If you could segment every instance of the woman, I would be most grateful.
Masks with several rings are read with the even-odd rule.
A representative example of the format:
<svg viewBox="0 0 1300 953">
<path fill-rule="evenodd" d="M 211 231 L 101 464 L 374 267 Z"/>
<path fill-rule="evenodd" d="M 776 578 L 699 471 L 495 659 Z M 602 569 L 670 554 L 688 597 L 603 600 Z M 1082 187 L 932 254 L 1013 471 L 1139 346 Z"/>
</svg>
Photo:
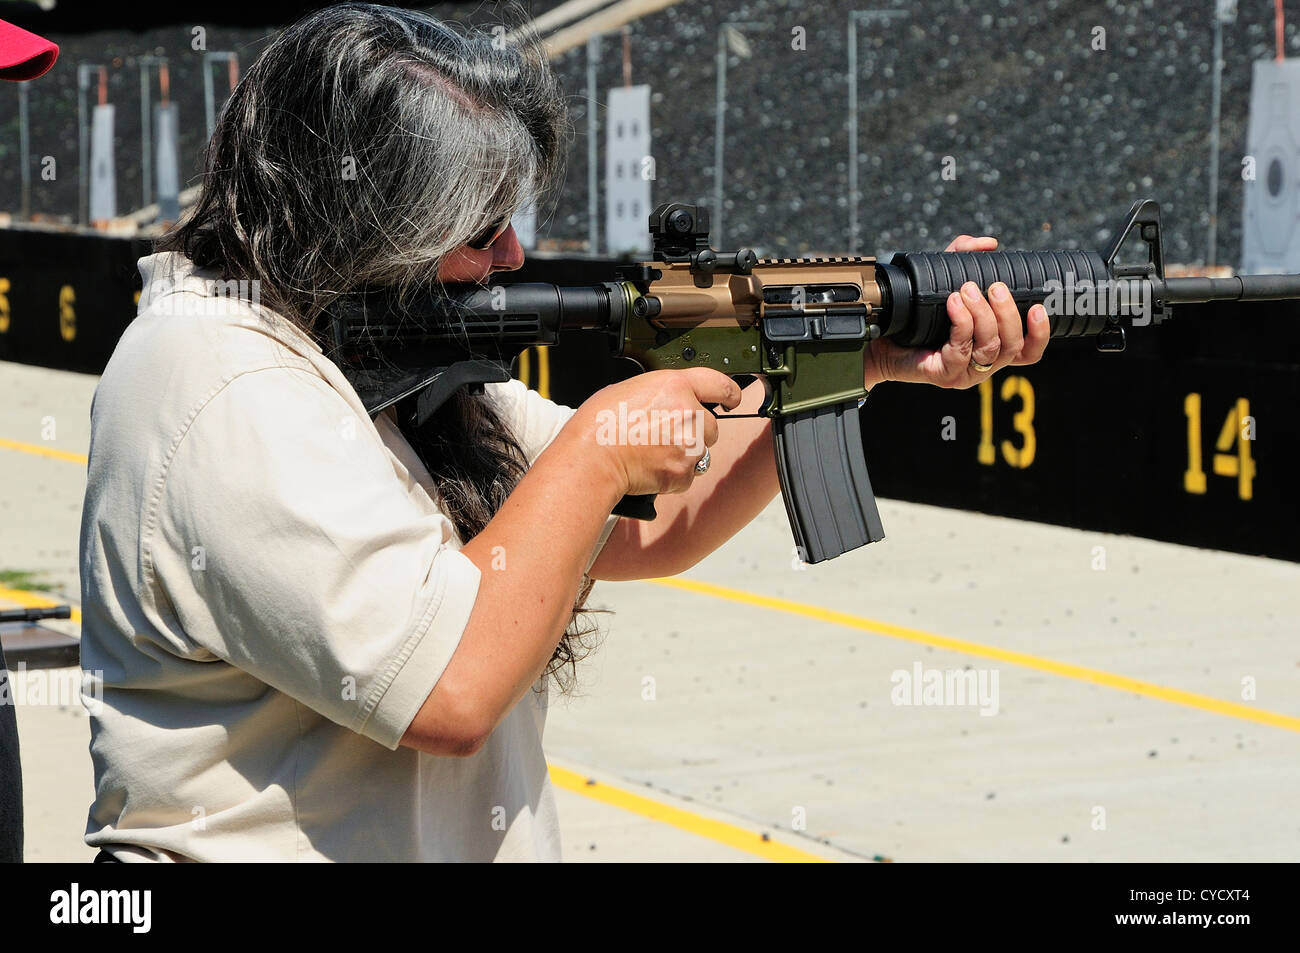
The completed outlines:
<svg viewBox="0 0 1300 953">
<path fill-rule="evenodd" d="M 759 418 L 705 424 L 712 465 L 700 476 L 697 446 L 610 446 L 595 439 L 601 410 L 696 413 L 707 403 L 754 406 L 762 395 L 706 368 L 648 373 L 602 390 L 575 410 L 551 403 L 514 381 L 459 394 L 418 432 L 402 432 L 388 411 L 372 420 L 330 356 L 322 314 L 337 295 L 367 287 L 484 280 L 523 263 L 509 215 L 558 183 L 567 130 L 560 90 L 536 41 L 506 44 L 487 33 L 463 33 L 419 13 L 349 3 L 312 14 L 277 37 L 235 90 L 213 136 L 202 198 L 191 217 L 142 264 L 141 312 L 121 340 L 96 392 L 82 542 L 83 666 L 105 680 L 91 739 L 97 789 L 85 840 L 118 860 L 461 860 L 559 859 L 558 827 L 541 744 L 548 676 L 560 678 L 583 648 L 577 616 L 592 579 L 638 579 L 686 570 L 748 523 L 779 491 L 769 423 Z M 876 341 L 863 376 L 867 385 L 890 378 L 968 387 L 1004 364 L 1037 361 L 1046 342 L 1046 317 L 1032 314 L 1027 341 L 1013 301 L 986 302 L 977 290 L 968 303 L 951 302 L 952 340 L 941 352 L 910 352 Z M 651 524 L 609 515 L 626 493 L 663 493 Z M 250 281 L 244 300 L 221 296 L 221 279 Z M 960 248 L 992 248 L 992 239 L 961 239 Z"/>
</svg>

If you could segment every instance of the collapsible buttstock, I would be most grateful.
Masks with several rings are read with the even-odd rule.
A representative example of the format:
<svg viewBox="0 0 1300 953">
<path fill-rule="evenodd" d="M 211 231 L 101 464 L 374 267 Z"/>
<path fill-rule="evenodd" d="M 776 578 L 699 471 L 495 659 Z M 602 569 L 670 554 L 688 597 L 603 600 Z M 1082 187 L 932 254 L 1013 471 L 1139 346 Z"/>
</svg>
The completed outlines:
<svg viewBox="0 0 1300 953">
<path fill-rule="evenodd" d="M 885 537 L 867 471 L 859 422 L 857 400 L 774 419 L 776 457 L 782 494 L 801 560 L 816 564 Z"/>
</svg>

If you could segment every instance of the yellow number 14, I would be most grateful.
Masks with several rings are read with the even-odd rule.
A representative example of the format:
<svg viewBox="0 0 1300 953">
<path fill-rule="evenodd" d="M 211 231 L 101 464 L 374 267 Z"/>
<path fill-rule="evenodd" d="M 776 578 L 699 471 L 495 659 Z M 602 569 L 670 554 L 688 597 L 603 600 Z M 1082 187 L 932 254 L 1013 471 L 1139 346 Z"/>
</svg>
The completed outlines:
<svg viewBox="0 0 1300 953">
<path fill-rule="evenodd" d="M 1239 397 L 1226 417 L 1216 443 L 1217 452 L 1213 459 L 1213 473 L 1222 476 L 1237 477 L 1239 498 L 1244 501 L 1252 499 L 1256 466 L 1251 453 L 1251 444 L 1255 437 L 1255 424 L 1247 399 Z M 1185 397 L 1184 410 L 1187 420 L 1188 467 L 1184 475 L 1184 486 L 1186 493 L 1203 494 L 1207 492 L 1207 481 L 1202 462 L 1201 413 L 1201 394 L 1190 393 Z M 1230 452 L 1236 443 L 1236 455 Z"/>
</svg>

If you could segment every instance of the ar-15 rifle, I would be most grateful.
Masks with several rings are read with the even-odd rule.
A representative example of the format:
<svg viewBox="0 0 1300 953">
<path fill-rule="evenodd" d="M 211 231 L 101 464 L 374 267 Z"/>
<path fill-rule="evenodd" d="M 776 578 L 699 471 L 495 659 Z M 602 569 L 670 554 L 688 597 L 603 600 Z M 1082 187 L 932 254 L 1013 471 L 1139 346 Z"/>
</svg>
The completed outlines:
<svg viewBox="0 0 1300 953">
<path fill-rule="evenodd" d="M 372 415 L 395 403 L 404 420 L 419 426 L 459 387 L 509 379 L 512 361 L 529 346 L 558 343 L 562 329 L 597 329 L 605 332 L 613 352 L 651 370 L 708 366 L 746 383 L 757 375 L 769 384 L 761 415 L 772 418 L 781 491 L 801 559 L 814 564 L 885 537 L 867 471 L 857 411 L 865 397 L 863 355 L 872 340 L 884 336 L 903 346 L 942 347 L 950 335 L 946 298 L 970 279 L 985 291 L 997 280 L 1007 284 L 1024 317 L 1033 302 L 1046 305 L 1053 339 L 1093 336 L 1101 351 L 1123 351 L 1126 328 L 1162 323 L 1175 303 L 1300 298 L 1300 275 L 1165 278 L 1158 203 L 1138 200 L 1107 251 L 1025 251 L 898 253 L 888 263 L 868 257 L 760 258 L 749 248 L 723 253 L 708 246 L 708 210 L 686 204 L 660 204 L 649 217 L 653 262 L 616 266 L 615 280 L 581 286 L 528 283 L 493 286 L 439 284 L 402 309 L 382 291 L 357 297 L 332 312 L 332 329 L 345 372 Z M 613 512 L 641 519 L 654 519 L 653 496 L 627 496 Z M 1124 265 L 1116 259 L 1127 238 L 1135 232 L 1146 246 L 1147 261 Z"/>
</svg>

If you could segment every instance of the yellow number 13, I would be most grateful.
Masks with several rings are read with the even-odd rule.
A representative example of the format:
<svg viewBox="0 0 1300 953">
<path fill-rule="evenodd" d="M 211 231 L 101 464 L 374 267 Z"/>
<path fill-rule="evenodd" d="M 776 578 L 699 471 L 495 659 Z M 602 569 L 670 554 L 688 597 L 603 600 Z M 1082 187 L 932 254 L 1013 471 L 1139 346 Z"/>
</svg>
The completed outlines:
<svg viewBox="0 0 1300 953">
<path fill-rule="evenodd" d="M 1005 378 L 1001 388 L 1001 398 L 1005 403 L 1017 397 L 1021 400 L 1021 409 L 1013 415 L 1012 422 L 1015 429 L 1021 436 L 1021 444 L 1018 448 L 1010 439 L 1001 441 L 1002 456 L 1008 464 L 1016 468 L 1028 468 L 1033 462 L 1036 451 L 1036 437 L 1033 425 L 1035 405 L 1033 387 L 1026 378 L 1012 375 Z M 978 449 L 978 461 L 985 465 L 993 465 L 995 461 L 995 451 L 993 441 L 993 384 L 989 378 L 979 383 L 981 414 L 980 443 Z"/>
</svg>

